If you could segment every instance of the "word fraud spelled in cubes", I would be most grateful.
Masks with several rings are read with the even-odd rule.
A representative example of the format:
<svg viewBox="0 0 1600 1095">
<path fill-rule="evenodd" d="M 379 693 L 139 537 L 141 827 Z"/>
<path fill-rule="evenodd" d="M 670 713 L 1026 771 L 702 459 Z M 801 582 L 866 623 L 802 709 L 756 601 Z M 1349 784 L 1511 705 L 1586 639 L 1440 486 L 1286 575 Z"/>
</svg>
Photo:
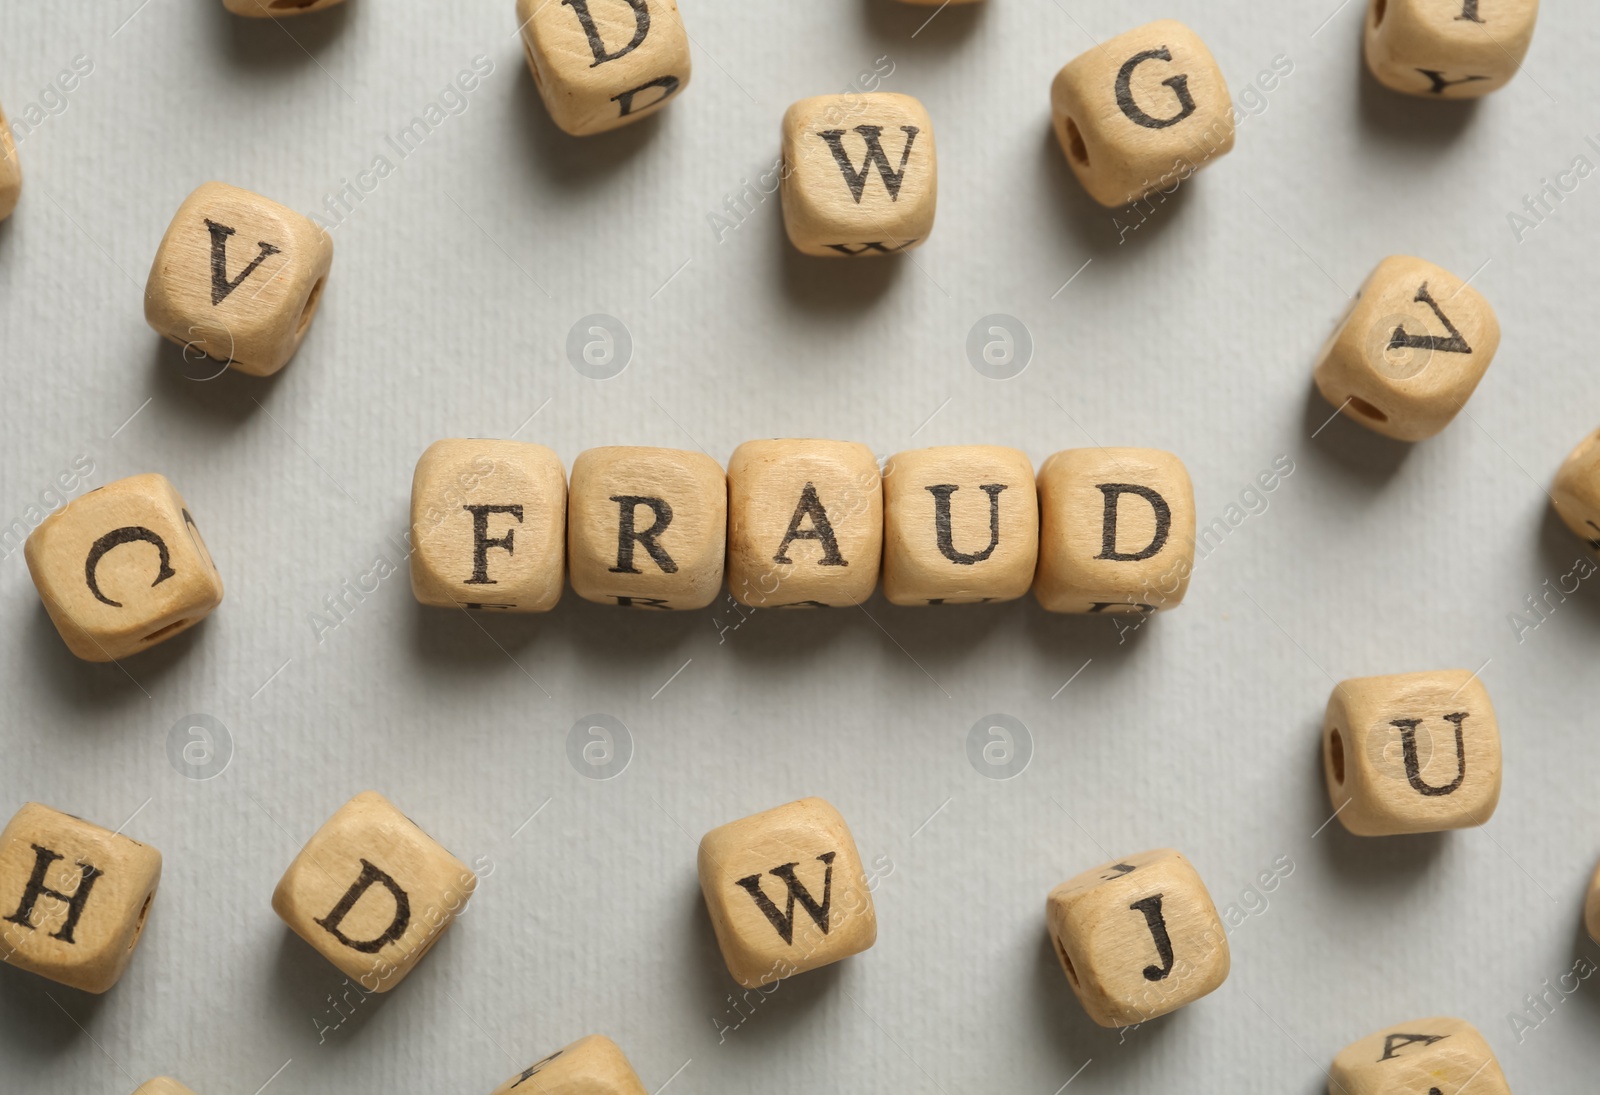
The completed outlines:
<svg viewBox="0 0 1600 1095">
<path fill-rule="evenodd" d="M 1364 35 L 1364 55 L 1374 78 L 1391 89 L 1422 97 L 1460 99 L 1480 97 L 1504 86 L 1516 75 L 1530 46 L 1538 14 L 1539 0 L 1370 0 Z"/>
<path fill-rule="evenodd" d="M 556 1051 L 508 1079 L 493 1091 L 491 1095 L 593 1095 L 649 1095 L 620 1048 L 608 1037 L 593 1034 Z"/>
<path fill-rule="evenodd" d="M 869 887 L 854 840 L 841 814 L 821 798 L 807 798 L 715 828 L 701 839 L 698 858 L 699 879 L 714 931 L 731 976 L 741 985 L 751 989 L 830 964 L 870 948 L 876 940 L 876 918 Z"/>
<path fill-rule="evenodd" d="M 464 907 L 476 886 L 477 876 L 381 795 L 368 790 L 347 802 L 311 837 L 280 880 L 272 898 L 273 909 L 291 929 L 340 970 L 370 992 L 387 992 L 400 982 L 430 950 Z"/>
<path fill-rule="evenodd" d="M 93 993 L 104 993 L 121 978 L 142 934 L 160 879 L 163 858 L 155 848 L 48 807 L 28 802 L 0 833 L 0 959 L 59 983 Z"/>
<path fill-rule="evenodd" d="M 223 597 L 223 583 L 184 501 L 164 476 L 152 473 L 123 478 L 75 499 L 41 523 L 25 542 L 25 559 L 44 606 L 72 654 L 89 662 L 113 661 L 140 652 L 195 625 L 219 605 Z"/>
<path fill-rule="evenodd" d="M 1329 1071 L 1329 1095 L 1456 1095 L 1510 1095 L 1509 1085 L 1489 1045 L 1475 1028 L 1460 1019 L 1437 1017 L 1408 1022 L 1382 1030 L 1348 1046 L 1336 1056 Z"/>
<path fill-rule="evenodd" d="M 1047 923 L 1051 940 L 1071 988 L 1090 1017 L 1102 1027 L 1124 1027 L 1167 1014 L 1212 992 L 1224 982 L 1230 970 L 1230 953 L 1225 931 L 1203 882 L 1185 857 L 1171 849 L 1159 849 L 1100 865 L 1054 888 L 1047 899 Z"/>
</svg>

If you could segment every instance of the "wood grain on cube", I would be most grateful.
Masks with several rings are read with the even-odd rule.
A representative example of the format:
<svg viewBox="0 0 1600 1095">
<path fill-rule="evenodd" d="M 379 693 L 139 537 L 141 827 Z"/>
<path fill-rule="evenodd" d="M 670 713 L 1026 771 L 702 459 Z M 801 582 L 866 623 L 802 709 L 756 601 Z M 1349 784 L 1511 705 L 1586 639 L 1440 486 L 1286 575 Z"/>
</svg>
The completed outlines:
<svg viewBox="0 0 1600 1095">
<path fill-rule="evenodd" d="M 146 286 L 145 315 L 152 329 L 185 348 L 186 355 L 204 355 L 249 375 L 265 376 L 279 371 L 296 353 L 317 311 L 334 252 L 330 235 L 308 218 L 262 196 L 218 181 L 199 186 L 182 204 L 161 242 Z"/>
<path fill-rule="evenodd" d="M 1024 595 L 1032 585 L 1039 549 L 1039 511 L 1033 466 L 1024 452 L 997 446 L 947 446 L 898 453 L 884 465 L 884 526 L 883 593 L 891 603 L 902 605 L 976 603 L 1010 600 Z"/>
<path fill-rule="evenodd" d="M 4 112 L 0 109 L 0 220 L 6 219 L 14 211 L 20 196 L 22 179 L 20 163 L 12 134 Z"/>
<path fill-rule="evenodd" d="M 1444 429 L 1470 397 L 1496 354 L 1501 330 L 1492 307 L 1474 288 L 1435 264 L 1410 256 L 1385 258 L 1367 278 L 1337 329 L 1325 344 L 1313 374 L 1322 396 L 1347 416 L 1381 434 L 1405 441 L 1425 440 Z"/>
<path fill-rule="evenodd" d="M 1501 790 L 1501 746 L 1496 716 L 1485 687 L 1475 674 L 1460 669 L 1349 679 L 1337 684 L 1328 702 L 1323 732 L 1325 774 L 1332 807 L 1349 832 L 1364 836 L 1442 831 L 1483 825 L 1493 815 Z"/>
<path fill-rule="evenodd" d="M 1584 925 L 1589 938 L 1600 944 L 1600 867 L 1597 867 L 1590 879 L 1586 894 L 1584 909 Z"/>
<path fill-rule="evenodd" d="M 1148 613 L 1176 607 L 1185 596 L 1194 560 L 1196 520 L 1192 482 L 1183 464 L 1175 455 L 1160 450 L 1129 448 L 1088 448 L 1059 451 L 1042 463 L 1037 476 L 1041 526 L 1039 556 L 1034 591 L 1043 608 L 1058 613 Z"/>
<path fill-rule="evenodd" d="M 1510 1088 L 1490 1046 L 1478 1031 L 1465 1021 L 1447 1017 L 1434 1017 L 1407 1022 L 1381 1030 L 1346 1047 L 1334 1059 L 1328 1074 L 1330 1095 L 1510 1095 Z"/>
<path fill-rule="evenodd" d="M 589 601 L 646 609 L 698 609 L 711 603 L 720 591 L 724 570 L 727 523 L 727 481 L 721 466 L 703 453 L 657 448 L 616 446 L 586 450 L 573 463 L 569 493 L 568 526 L 568 561 L 572 587 L 579 596 Z"/>
<path fill-rule="evenodd" d="M 258 18 L 278 18 L 321 11 L 343 2 L 343 0 L 222 0 L 226 10 L 239 15 Z"/>
<path fill-rule="evenodd" d="M 1102 864 L 1054 888 L 1047 899 L 1047 928 L 1069 984 L 1088 1015 L 1106 1028 L 1128 1026 L 1169 1013 L 1212 992 L 1225 981 L 1231 965 L 1226 933 L 1204 884 L 1188 860 L 1173 849 L 1159 849 Z"/>
<path fill-rule="evenodd" d="M 1532 41 L 1540 0 L 1370 0 L 1363 39 L 1366 62 L 1375 79 L 1391 89 L 1426 98 L 1463 99 L 1480 97 L 1502 87 L 1516 75 Z"/>
<path fill-rule="evenodd" d="M 72 653 L 87 661 L 104 662 L 128 657 L 184 631 L 208 615 L 223 599 L 223 583 L 184 499 L 162 475 L 151 473 L 121 479 L 79 497 L 43 521 L 27 538 L 24 552 L 29 570 L 45 608 Z"/>
<path fill-rule="evenodd" d="M 1136 28 L 1088 50 L 1059 71 L 1052 86 L 1052 113 L 1057 138 L 1075 175 L 1094 199 L 1108 208 L 1128 204 L 1159 190 L 1170 193 L 1211 161 L 1231 151 L 1235 138 L 1234 110 L 1221 70 L 1198 34 L 1181 23 L 1165 19 Z"/>
<path fill-rule="evenodd" d="M 553 608 L 562 594 L 565 579 L 567 480 L 560 458 L 545 446 L 514 441 L 448 438 L 431 444 L 416 465 L 411 494 L 411 576 L 414 595 L 423 604 L 472 610 L 543 612 Z"/>
<path fill-rule="evenodd" d="M 782 125 L 781 201 L 787 234 L 795 247 L 805 254 L 826 257 L 871 257 L 901 252 L 921 245 L 933 230 L 937 196 L 937 160 L 931 119 L 920 101 L 899 93 L 876 92 L 818 96 L 797 101 L 785 113 Z"/>
<path fill-rule="evenodd" d="M 679 94 L 689 83 L 691 69 L 689 40 L 674 0 L 517 0 L 517 18 L 531 74 L 552 120 L 566 133 L 581 136 L 604 132 L 652 115 Z"/>
<path fill-rule="evenodd" d="M 532 1064 L 497 1087 L 490 1095 L 649 1095 L 617 1043 L 602 1035 L 591 1035 L 572 1043 Z"/>
<path fill-rule="evenodd" d="M 178 1081 L 169 1077 L 160 1077 L 144 1082 L 132 1095 L 197 1095 L 191 1089 Z"/>
<path fill-rule="evenodd" d="M 1585 437 L 1571 452 L 1560 467 L 1550 490 L 1554 509 L 1567 527 L 1588 542 L 1591 548 L 1600 550 L 1600 430 Z"/>
<path fill-rule="evenodd" d="M 728 464 L 729 522 L 727 557 L 728 585 L 735 599 L 752 607 L 831 606 L 856 605 L 870 598 L 877 585 L 883 541 L 882 475 L 870 449 L 858 443 L 807 439 L 750 441 L 737 447 Z"/>
<path fill-rule="evenodd" d="M 699 880 L 718 943 L 731 975 L 742 986 L 755 987 L 839 961 L 870 948 L 876 940 L 876 920 L 871 894 L 856 845 L 841 814 L 820 798 L 807 798 L 715 828 L 701 840 L 698 859 Z"/>
<path fill-rule="evenodd" d="M 0 833 L 0 959 L 59 983 L 93 993 L 104 993 L 122 977 L 141 937 L 161 877 L 162 857 L 157 850 L 123 835 L 36 803 L 27 803 Z"/>
<path fill-rule="evenodd" d="M 340 970 L 370 992 L 387 992 L 410 973 L 462 910 L 476 886 L 476 875 L 382 796 L 368 790 L 347 802 L 311 837 L 280 880 L 272 898 L 273 909 L 291 929 Z"/>
</svg>

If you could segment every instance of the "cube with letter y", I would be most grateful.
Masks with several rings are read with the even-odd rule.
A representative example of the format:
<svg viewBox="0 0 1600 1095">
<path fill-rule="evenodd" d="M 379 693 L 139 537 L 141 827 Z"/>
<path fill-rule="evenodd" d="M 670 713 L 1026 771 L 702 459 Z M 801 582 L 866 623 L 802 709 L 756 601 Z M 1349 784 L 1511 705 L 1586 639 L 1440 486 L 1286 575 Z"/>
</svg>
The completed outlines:
<svg viewBox="0 0 1600 1095">
<path fill-rule="evenodd" d="M 1505 86 L 1520 69 L 1533 37 L 1540 0 L 1370 0 L 1364 35 L 1364 52 L 1369 69 L 1379 82 L 1394 90 L 1426 98 L 1474 99 Z"/>
</svg>

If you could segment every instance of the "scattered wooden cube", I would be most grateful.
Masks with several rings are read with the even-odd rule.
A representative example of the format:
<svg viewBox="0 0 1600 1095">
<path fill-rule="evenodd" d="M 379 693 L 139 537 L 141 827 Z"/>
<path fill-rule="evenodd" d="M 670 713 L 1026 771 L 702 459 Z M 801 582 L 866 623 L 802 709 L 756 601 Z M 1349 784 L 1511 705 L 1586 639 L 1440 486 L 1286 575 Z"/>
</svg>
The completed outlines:
<svg viewBox="0 0 1600 1095">
<path fill-rule="evenodd" d="M 1600 431 L 1587 435 L 1567 457 L 1557 473 L 1550 492 L 1555 510 L 1567 527 L 1586 540 L 1593 549 L 1600 550 Z"/>
<path fill-rule="evenodd" d="M 143 1084 L 135 1091 L 133 1095 L 197 1095 L 191 1089 L 174 1079 L 167 1077 L 158 1077 Z"/>
<path fill-rule="evenodd" d="M 1352 419 L 1381 434 L 1405 441 L 1423 440 L 1440 432 L 1468 400 L 1492 361 L 1500 341 L 1500 326 L 1490 305 L 1475 289 L 1437 265 L 1409 256 L 1391 256 L 1379 264 L 1360 289 L 1341 324 L 1323 348 L 1313 376 L 1324 398 Z"/>
<path fill-rule="evenodd" d="M 660 448 L 614 446 L 586 450 L 573 463 L 569 493 L 568 550 L 571 585 L 580 597 L 595 602 L 650 609 L 698 609 L 711 603 L 720 591 L 724 569 L 727 513 L 726 478 L 720 465 L 705 454 Z"/>
<path fill-rule="evenodd" d="M 491 1095 L 627 1095 L 649 1095 L 621 1050 L 610 1038 L 592 1034 L 575 1042 L 533 1064 L 497 1087 Z"/>
<path fill-rule="evenodd" d="M 568 134 L 580 136 L 604 132 L 636 121 L 660 109 L 689 83 L 691 69 L 689 41 L 675 0 L 518 0 L 517 10 L 522 39 L 531 74 L 553 122 Z"/>
<path fill-rule="evenodd" d="M 162 240 L 146 287 L 145 312 L 149 326 L 190 353 L 203 354 L 248 375 L 265 376 L 279 371 L 296 352 L 317 311 L 333 256 L 332 237 L 308 218 L 259 195 L 218 182 L 208 182 L 184 201 Z"/>
<path fill-rule="evenodd" d="M 6 219 L 13 211 L 19 199 L 22 182 L 20 163 L 10 128 L 3 111 L 0 109 L 0 220 Z"/>
<path fill-rule="evenodd" d="M 1135 202 L 1156 191 L 1171 192 L 1208 163 L 1232 150 L 1235 138 L 1234 110 L 1223 74 L 1199 35 L 1178 21 L 1162 20 L 1138 27 L 1085 52 L 1059 71 L 1052 86 L 1052 111 L 1056 134 L 1071 168 L 1090 195 L 1104 206 L 1115 207 Z"/>
<path fill-rule="evenodd" d="M 434 442 L 416 465 L 411 496 L 411 580 L 416 600 L 427 605 L 516 612 L 543 612 L 555 607 L 563 590 L 565 575 L 567 480 L 559 456 L 542 445 L 503 440 L 450 439 Z"/>
<path fill-rule="evenodd" d="M 897 605 L 979 603 L 1009 600 L 1025 595 L 1032 583 L 1039 549 L 1039 507 L 1032 464 L 1019 450 L 995 446 L 948 446 L 903 452 L 892 457 L 884 468 L 884 537 L 883 582 L 885 598 Z"/>
<path fill-rule="evenodd" d="M 93 662 L 113 661 L 140 652 L 195 625 L 223 600 L 223 583 L 184 500 L 163 476 L 152 473 L 123 478 L 79 497 L 41 523 L 27 538 L 24 555 L 44 606 L 69 649 L 78 657 Z"/>
<path fill-rule="evenodd" d="M 243 16 L 259 18 L 278 18 L 321 11 L 342 2 L 342 0 L 223 0 L 224 7 L 230 12 Z"/>
<path fill-rule="evenodd" d="M 340 970 L 370 992 L 387 992 L 407 976 L 463 909 L 475 888 L 477 876 L 381 795 L 368 790 L 347 802 L 311 837 L 283 875 L 273 895 L 272 908 L 289 927 Z"/>
<path fill-rule="evenodd" d="M 1417 1020 L 1387 1028 L 1349 1045 L 1336 1056 L 1329 1073 L 1329 1095 L 1469 1095 L 1511 1095 L 1507 1081 L 1489 1045 L 1476 1029 L 1460 1019 L 1441 1017 Z"/>
<path fill-rule="evenodd" d="M 730 459 L 727 473 L 729 501 L 727 569 L 730 590 L 737 601 L 753 607 L 840 606 L 856 605 L 870 598 L 877 585 L 883 541 L 882 477 L 871 450 L 858 443 L 808 439 L 750 441 L 739 446 Z"/>
<path fill-rule="evenodd" d="M 800 100 L 789 107 L 782 122 L 781 202 L 788 237 L 804 254 L 827 257 L 895 254 L 922 245 L 932 231 L 936 211 L 937 169 L 934 137 L 930 117 L 920 101 L 903 94 L 878 92 L 819 96 Z"/>
<path fill-rule="evenodd" d="M 835 808 L 820 798 L 807 798 L 715 828 L 701 840 L 698 858 L 699 878 L 716 937 L 731 975 L 741 985 L 753 988 L 839 961 L 870 948 L 876 940 L 876 920 L 870 891 L 856 846 L 844 820 Z"/>
<path fill-rule="evenodd" d="M 0 833 L 0 959 L 59 983 L 93 993 L 104 993 L 122 977 L 141 936 L 160 880 L 162 857 L 156 849 L 78 818 L 35 803 L 27 803 Z"/>
<path fill-rule="evenodd" d="M 1504 86 L 1516 75 L 1531 44 L 1540 0 L 1370 0 L 1364 36 L 1366 62 L 1377 81 L 1394 90 L 1422 97 L 1462 99 L 1480 97 Z"/>
<path fill-rule="evenodd" d="M 1584 923 L 1587 934 L 1593 940 L 1600 944 L 1600 868 L 1597 868 L 1590 881 L 1586 897 L 1584 911 Z"/>
<path fill-rule="evenodd" d="M 1332 806 L 1349 832 L 1363 836 L 1432 832 L 1478 826 L 1490 820 L 1501 791 L 1501 748 L 1496 716 L 1485 687 L 1475 674 L 1460 669 L 1350 679 L 1338 683 L 1329 699 L 1323 729 L 1325 774 Z"/>
<path fill-rule="evenodd" d="M 1048 611 L 1078 613 L 1149 613 L 1178 606 L 1184 597 L 1194 561 L 1196 518 L 1192 484 L 1183 463 L 1173 454 L 1159 450 L 1131 448 L 1088 448 L 1060 451 L 1045 460 L 1037 476 L 1041 524 L 1040 549 L 1034 593 Z"/>
</svg>

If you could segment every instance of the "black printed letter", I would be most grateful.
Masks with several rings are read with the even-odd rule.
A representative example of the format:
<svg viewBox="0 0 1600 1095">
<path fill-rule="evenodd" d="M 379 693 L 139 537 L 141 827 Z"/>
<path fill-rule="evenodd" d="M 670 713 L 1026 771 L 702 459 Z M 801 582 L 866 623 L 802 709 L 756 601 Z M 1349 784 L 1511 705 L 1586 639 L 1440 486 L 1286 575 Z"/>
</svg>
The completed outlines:
<svg viewBox="0 0 1600 1095">
<path fill-rule="evenodd" d="M 62 925 L 51 937 L 69 944 L 75 944 L 74 931 L 95 882 L 104 873 L 90 864 L 79 862 L 80 880 L 73 894 L 69 895 L 47 887 L 45 881 L 48 869 L 52 863 L 63 858 L 60 854 L 33 843 L 35 863 L 17 911 L 5 920 L 35 931 L 32 918 L 37 900 L 41 895 L 67 902 L 67 914 Z"/>
<path fill-rule="evenodd" d="M 1174 951 L 1162 911 L 1162 893 L 1131 904 L 1129 909 L 1142 912 L 1155 943 L 1162 966 L 1151 965 L 1144 968 L 1143 975 L 1149 981 L 1156 982 L 1165 979 L 1172 971 L 1174 964 Z"/>
<path fill-rule="evenodd" d="M 1103 483 L 1096 486 L 1104 493 L 1104 509 L 1102 543 L 1102 553 L 1095 558 L 1117 561 L 1139 561 L 1152 557 L 1164 547 L 1169 535 L 1171 523 L 1170 507 L 1161 495 L 1149 487 L 1133 484 Z M 1134 494 L 1146 500 L 1152 506 L 1155 516 L 1155 529 L 1150 543 L 1138 552 L 1126 553 L 1117 550 L 1117 521 L 1118 501 L 1121 494 Z"/>
<path fill-rule="evenodd" d="M 1379 1059 L 1379 1063 L 1397 1057 L 1397 1050 L 1401 1049 L 1410 1044 L 1419 1043 L 1426 1045 L 1431 1045 L 1449 1036 L 1446 1035 L 1433 1035 L 1394 1033 L 1386 1036 L 1383 1055 Z"/>
<path fill-rule="evenodd" d="M 589 9 L 589 0 L 560 0 L 564 4 L 573 8 L 582 26 L 595 59 L 591 68 L 606 62 L 616 60 L 632 52 L 646 39 L 650 26 L 650 16 L 646 0 L 624 0 L 633 10 L 636 22 L 635 34 L 628 44 L 615 52 L 608 52 Z"/>
<path fill-rule="evenodd" d="M 837 853 L 831 851 L 817 857 L 817 861 L 826 865 L 823 900 L 818 904 L 807 889 L 796 879 L 794 872 L 797 863 L 789 863 L 771 869 L 770 873 L 784 882 L 787 889 L 787 906 L 781 913 L 760 887 L 761 874 L 757 874 L 736 880 L 736 885 L 747 891 L 787 945 L 792 945 L 793 937 L 795 905 L 798 901 L 825 935 L 829 933 L 829 912 L 831 901 L 832 865 Z"/>
<path fill-rule="evenodd" d="M 1164 80 L 1162 84 L 1173 89 L 1180 106 L 1179 113 L 1164 119 L 1155 118 L 1145 112 L 1134 102 L 1131 83 L 1135 71 L 1141 63 L 1155 59 L 1172 62 L 1170 50 L 1163 48 L 1141 52 L 1128 60 L 1119 71 L 1115 87 L 1116 99 L 1123 113 L 1135 123 L 1145 128 L 1162 129 L 1175 125 L 1195 113 L 1197 105 L 1189 93 L 1187 85 L 1187 75 L 1177 75 Z"/>
<path fill-rule="evenodd" d="M 951 495 L 960 488 L 955 485 L 937 485 L 926 487 L 935 497 L 935 518 L 937 541 L 941 553 L 952 562 L 962 565 L 971 565 L 987 560 L 998 545 L 999 535 L 999 494 L 1007 488 L 1003 483 L 978 487 L 989 496 L 990 521 L 990 542 L 982 551 L 971 554 L 959 553 L 954 546 L 951 511 Z"/>
<path fill-rule="evenodd" d="M 786 555 L 789 544 L 798 539 L 819 541 L 823 548 L 823 556 L 817 565 L 828 566 L 845 566 L 849 563 L 842 557 L 827 512 L 819 500 L 814 484 L 807 482 L 795 510 L 786 534 L 773 557 L 774 563 L 791 564 L 792 560 Z M 812 528 L 801 530 L 801 524 L 809 516 Z"/>
<path fill-rule="evenodd" d="M 176 572 L 171 568 L 169 550 L 163 539 L 155 532 L 142 526 L 127 526 L 112 531 L 99 538 L 92 546 L 86 559 L 85 574 L 88 587 L 97 600 L 113 607 L 123 607 L 121 603 L 105 596 L 98 586 L 96 571 L 103 556 L 122 544 L 143 541 L 153 544 L 159 552 L 158 574 L 151 588 L 174 576 Z"/>
<path fill-rule="evenodd" d="M 651 558 L 664 573 L 676 573 L 678 568 L 674 560 L 658 542 L 659 537 L 669 525 L 673 517 L 672 508 L 664 499 L 644 496 L 612 496 L 610 500 L 620 505 L 617 566 L 608 569 L 614 573 L 642 573 L 633 566 L 635 544 L 642 544 Z M 655 516 L 655 521 L 649 528 L 641 532 L 635 530 L 635 508 L 642 505 L 650 507 Z"/>
<path fill-rule="evenodd" d="M 344 945 L 362 953 L 377 953 L 383 946 L 400 938 L 408 928 L 410 917 L 409 898 L 390 875 L 363 858 L 360 861 L 364 870 L 327 917 L 313 921 L 328 931 Z M 376 938 L 364 941 L 351 940 L 339 930 L 339 926 L 361 898 L 375 884 L 381 884 L 390 892 L 396 902 L 396 911 L 390 926 Z"/>
<path fill-rule="evenodd" d="M 1465 760 L 1462 722 L 1468 716 L 1464 711 L 1442 716 L 1445 720 L 1454 724 L 1456 749 L 1458 758 L 1458 775 L 1451 784 L 1440 786 L 1429 785 L 1422 779 L 1416 741 L 1416 729 L 1421 719 L 1401 719 L 1392 721 L 1391 725 L 1401 729 L 1404 764 L 1409 783 L 1419 793 L 1426 796 L 1444 796 L 1454 793 L 1463 784 L 1465 773 Z"/>
<path fill-rule="evenodd" d="M 845 130 L 831 130 L 819 132 L 818 137 L 827 143 L 856 203 L 861 203 L 869 170 L 875 166 L 893 202 L 897 200 L 914 141 L 920 128 L 908 125 L 899 127 L 906 135 L 898 172 L 893 171 L 880 139 L 883 127 L 863 124 L 856 126 L 854 131 L 866 139 L 867 153 L 860 171 L 854 168 L 842 143 Z"/>
<path fill-rule="evenodd" d="M 510 554 L 514 553 L 514 529 L 508 529 L 504 537 L 491 539 L 487 534 L 488 517 L 492 513 L 507 513 L 514 517 L 519 524 L 523 521 L 523 507 L 518 505 L 473 504 L 462 507 L 473 515 L 474 531 L 474 556 L 472 576 L 463 584 L 499 584 L 487 575 L 487 551 L 491 548 L 502 548 Z"/>
<path fill-rule="evenodd" d="M 279 253 L 279 248 L 264 241 L 259 241 L 260 253 L 235 279 L 229 281 L 226 271 L 226 240 L 235 233 L 235 229 L 205 219 L 211 239 L 212 302 L 215 307 L 232 293 L 234 289 L 250 276 L 268 256 Z"/>
</svg>

